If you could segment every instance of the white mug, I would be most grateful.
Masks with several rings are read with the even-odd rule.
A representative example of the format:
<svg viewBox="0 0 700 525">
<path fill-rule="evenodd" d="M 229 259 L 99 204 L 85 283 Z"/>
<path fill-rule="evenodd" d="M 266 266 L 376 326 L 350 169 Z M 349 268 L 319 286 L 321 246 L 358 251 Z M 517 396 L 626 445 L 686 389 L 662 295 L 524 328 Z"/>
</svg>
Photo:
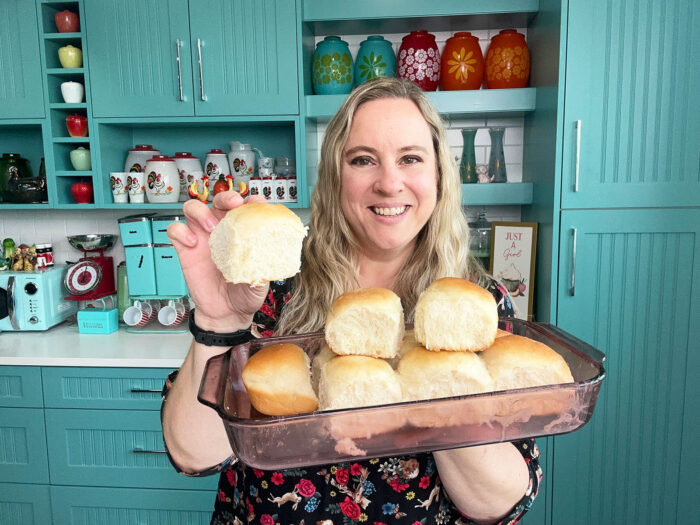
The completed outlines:
<svg viewBox="0 0 700 525">
<path fill-rule="evenodd" d="M 130 183 L 128 178 L 130 174 L 126 172 L 110 172 L 110 183 L 115 204 L 116 203 L 128 203 L 128 192 Z"/>
<path fill-rule="evenodd" d="M 127 175 L 127 180 L 129 201 L 133 203 L 144 203 L 145 189 L 145 173 L 141 172 L 129 172 Z"/>
<path fill-rule="evenodd" d="M 129 326 L 134 326 L 143 327 L 151 321 L 153 314 L 153 307 L 146 301 L 143 302 L 136 300 L 133 305 L 128 307 L 124 312 L 123 317 L 124 322 Z"/>
<path fill-rule="evenodd" d="M 83 102 L 84 88 L 82 84 L 78 82 L 71 81 L 67 81 L 62 83 L 60 87 L 62 96 L 65 103 L 79 103 Z"/>
<path fill-rule="evenodd" d="M 176 326 L 182 323 L 189 315 L 189 309 L 186 305 L 179 301 L 169 300 L 167 305 L 163 306 L 158 313 L 158 321 L 165 326 Z"/>
</svg>

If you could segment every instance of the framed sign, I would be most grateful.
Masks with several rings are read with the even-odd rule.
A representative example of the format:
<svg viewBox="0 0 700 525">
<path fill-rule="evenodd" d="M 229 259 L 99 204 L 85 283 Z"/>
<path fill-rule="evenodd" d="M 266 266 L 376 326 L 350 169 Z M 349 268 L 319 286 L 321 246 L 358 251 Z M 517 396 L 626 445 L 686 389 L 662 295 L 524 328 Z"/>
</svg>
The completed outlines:
<svg viewBox="0 0 700 525">
<path fill-rule="evenodd" d="M 492 222 L 491 239 L 491 275 L 501 282 L 509 292 L 515 305 L 516 317 L 526 320 L 532 320 L 533 312 L 535 261 L 537 238 L 537 223 L 505 222 Z"/>
</svg>

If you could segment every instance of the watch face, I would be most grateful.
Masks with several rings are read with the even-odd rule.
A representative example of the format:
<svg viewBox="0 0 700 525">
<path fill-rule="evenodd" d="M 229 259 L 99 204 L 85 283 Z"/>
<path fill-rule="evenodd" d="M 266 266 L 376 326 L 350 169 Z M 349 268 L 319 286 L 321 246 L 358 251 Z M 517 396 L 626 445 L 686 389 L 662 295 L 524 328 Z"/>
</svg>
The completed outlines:
<svg viewBox="0 0 700 525">
<path fill-rule="evenodd" d="M 97 263 L 90 260 L 82 260 L 70 267 L 66 274 L 65 281 L 66 286 L 71 293 L 75 295 L 82 295 L 88 293 L 96 288 L 99 284 L 102 278 L 102 267 Z"/>
</svg>

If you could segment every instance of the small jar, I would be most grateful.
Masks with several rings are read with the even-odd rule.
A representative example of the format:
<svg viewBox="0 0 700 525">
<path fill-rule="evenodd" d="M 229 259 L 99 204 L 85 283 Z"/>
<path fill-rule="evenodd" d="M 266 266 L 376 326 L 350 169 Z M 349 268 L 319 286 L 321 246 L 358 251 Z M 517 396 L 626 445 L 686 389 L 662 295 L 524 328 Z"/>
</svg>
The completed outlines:
<svg viewBox="0 0 700 525">
<path fill-rule="evenodd" d="M 286 190 L 287 202 L 298 202 L 297 193 L 297 181 L 296 176 L 293 172 L 287 179 L 286 186 Z"/>
<path fill-rule="evenodd" d="M 261 183 L 261 195 L 263 195 L 267 201 L 274 202 L 273 193 L 273 181 L 272 177 L 267 176 L 262 178 Z"/>
<path fill-rule="evenodd" d="M 36 265 L 35 267 L 37 270 L 46 268 L 48 267 L 45 255 L 46 250 L 45 245 L 39 243 L 36 247 Z"/>
<path fill-rule="evenodd" d="M 46 262 L 47 266 L 54 266 L 54 258 L 52 245 L 51 243 L 47 243 L 43 245 L 45 250 L 44 255 Z"/>
<path fill-rule="evenodd" d="M 249 187 L 249 195 L 262 195 L 262 178 L 256 175 L 253 175 L 250 180 Z"/>
<path fill-rule="evenodd" d="M 277 202 L 281 203 L 287 201 L 286 190 L 287 180 L 285 176 L 279 175 L 275 179 L 273 183 L 273 202 Z"/>
</svg>

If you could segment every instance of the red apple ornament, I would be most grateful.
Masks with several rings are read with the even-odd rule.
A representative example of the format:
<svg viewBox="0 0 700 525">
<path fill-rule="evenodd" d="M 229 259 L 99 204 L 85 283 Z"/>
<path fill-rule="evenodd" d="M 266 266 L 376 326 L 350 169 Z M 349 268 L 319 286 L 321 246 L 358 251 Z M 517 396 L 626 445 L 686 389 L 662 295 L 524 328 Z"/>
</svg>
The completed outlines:
<svg viewBox="0 0 700 525">
<path fill-rule="evenodd" d="M 80 27 L 79 22 L 79 18 L 77 14 L 69 10 L 64 10 L 56 13 L 54 18 L 57 29 L 59 33 L 74 32 L 78 32 Z"/>
<path fill-rule="evenodd" d="M 74 114 L 66 117 L 66 123 L 69 135 L 72 137 L 86 137 L 88 134 L 88 122 L 87 117 L 80 115 Z"/>
<path fill-rule="evenodd" d="M 93 192 L 93 188 L 92 183 L 88 182 L 77 182 L 72 184 L 70 189 L 73 197 L 76 203 L 81 204 L 87 204 L 92 202 Z"/>
</svg>

